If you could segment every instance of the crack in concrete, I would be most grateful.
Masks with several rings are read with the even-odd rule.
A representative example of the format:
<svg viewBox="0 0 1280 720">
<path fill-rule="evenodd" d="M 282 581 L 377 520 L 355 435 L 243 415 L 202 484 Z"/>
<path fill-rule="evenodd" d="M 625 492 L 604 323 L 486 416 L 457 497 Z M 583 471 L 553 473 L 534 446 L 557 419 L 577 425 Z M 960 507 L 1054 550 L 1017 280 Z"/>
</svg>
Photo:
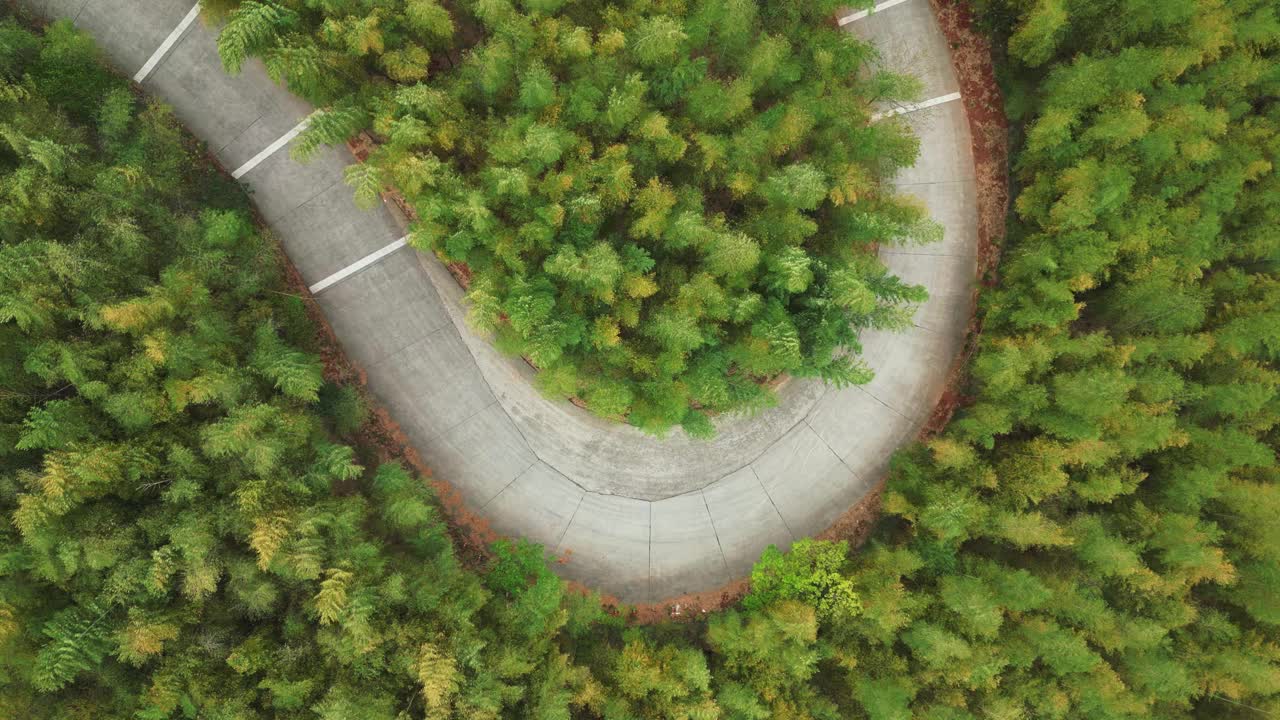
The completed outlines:
<svg viewBox="0 0 1280 720">
<path fill-rule="evenodd" d="M 264 221 L 271 225 L 288 222 L 291 217 L 307 205 L 343 182 L 343 178 L 339 178 L 311 196 L 291 209 L 280 214 L 274 217 L 264 217 Z M 249 183 L 243 180 L 236 181 L 243 185 L 248 185 Z M 336 269 L 340 269 L 350 264 L 349 262 L 341 265 Z"/>
<path fill-rule="evenodd" d="M 710 510 L 708 501 L 703 490 L 698 490 L 704 502 L 704 508 L 706 509 L 709 522 L 712 528 L 717 544 L 718 549 L 727 575 L 731 574 L 729 569 L 727 557 L 725 554 L 714 520 L 714 518 Z"/>
<path fill-rule="evenodd" d="M 438 434 L 448 442 L 452 442 L 447 436 L 479 415 L 489 410 L 495 405 L 499 404 L 495 398 L 492 402 L 475 411 L 460 421 L 448 427 Z"/>
<path fill-rule="evenodd" d="M 858 389 L 890 410 L 904 419 L 914 423 L 918 421 L 917 420 L 905 414 L 887 403 L 863 387 L 859 386 Z"/>
<path fill-rule="evenodd" d="M 526 474 L 541 460 L 535 459 L 527 466 L 519 472 L 509 481 L 494 495 L 490 498 L 479 508 L 478 512 L 483 512 L 485 508 L 509 489 L 512 485 Z"/>
<path fill-rule="evenodd" d="M 228 141 L 211 153 L 216 156 L 242 137 L 248 132 L 259 122 L 265 117 L 265 114 L 260 114 L 257 118 Z M 258 150 L 259 152 L 271 144 L 269 144 Z M 251 158 L 255 156 L 257 151 L 249 156 Z"/>
<path fill-rule="evenodd" d="M 785 518 L 780 511 L 768 490 L 761 479 L 753 465 L 748 467 L 750 467 L 762 490 L 777 514 L 792 541 L 795 542 L 795 536 Z"/>
<path fill-rule="evenodd" d="M 806 420 L 806 425 L 809 429 L 838 461 L 850 472 L 854 479 L 861 483 L 866 484 L 864 480 L 859 473 L 852 468 L 839 453 L 835 452 L 828 442 Z"/>
<path fill-rule="evenodd" d="M 406 343 L 395 351 L 387 353 L 377 361 L 367 364 L 367 369 L 371 370 L 384 364 L 406 351 L 413 346 L 428 340 L 433 336 L 446 329 L 442 326 Z"/>
<path fill-rule="evenodd" d="M 586 492 L 584 492 L 580 497 L 578 503 L 565 526 L 557 539 L 556 549 L 555 551 L 558 555 L 562 547 L 564 538 L 572 524 L 585 498 Z"/>
<path fill-rule="evenodd" d="M 648 506 L 648 571 L 646 581 L 646 589 L 647 599 L 651 601 L 653 597 L 653 591 L 652 587 L 653 581 L 653 550 L 652 546 L 653 534 L 653 503 L 649 501 Z"/>
</svg>

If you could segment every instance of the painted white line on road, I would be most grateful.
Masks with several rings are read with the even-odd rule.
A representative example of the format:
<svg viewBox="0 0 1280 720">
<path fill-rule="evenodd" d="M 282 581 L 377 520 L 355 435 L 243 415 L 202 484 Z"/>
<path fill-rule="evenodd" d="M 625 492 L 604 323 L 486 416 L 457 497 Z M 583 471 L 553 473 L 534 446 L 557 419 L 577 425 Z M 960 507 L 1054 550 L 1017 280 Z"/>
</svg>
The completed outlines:
<svg viewBox="0 0 1280 720">
<path fill-rule="evenodd" d="M 310 293 L 315 294 L 339 282 L 353 274 L 377 262 L 388 255 L 403 247 L 407 244 L 407 236 L 406 236 L 372 253 L 310 286 Z"/>
<path fill-rule="evenodd" d="M 865 18 L 872 14 L 892 7 L 908 1 L 906 0 L 887 0 L 876 5 L 872 9 L 855 12 L 838 20 L 839 25 L 842 26 Z"/>
<path fill-rule="evenodd" d="M 185 31 L 199 15 L 200 5 L 197 3 L 163 42 L 134 76 L 134 81 L 140 83 L 150 74 Z"/>
<path fill-rule="evenodd" d="M 232 173 L 233 179 L 239 179 L 252 170 L 263 161 L 288 143 L 307 128 L 310 118 L 306 118 L 293 128 L 243 164 Z"/>
<path fill-rule="evenodd" d="M 959 100 L 962 95 L 958 92 L 953 92 L 946 95 L 934 98 L 917 103 L 910 103 L 890 110 L 874 113 L 871 117 L 871 123 L 885 118 L 904 114 L 931 107 L 955 100 Z"/>
</svg>

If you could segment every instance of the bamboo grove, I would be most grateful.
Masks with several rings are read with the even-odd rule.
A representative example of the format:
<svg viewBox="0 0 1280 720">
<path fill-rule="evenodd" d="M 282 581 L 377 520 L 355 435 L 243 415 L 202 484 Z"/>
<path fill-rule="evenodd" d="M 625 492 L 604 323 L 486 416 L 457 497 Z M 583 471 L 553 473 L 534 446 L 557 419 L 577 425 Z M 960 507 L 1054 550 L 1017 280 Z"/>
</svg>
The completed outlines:
<svg viewBox="0 0 1280 720">
<path fill-rule="evenodd" d="M 561 584 L 533 544 L 499 542 L 485 558 L 464 561 L 423 481 L 356 442 L 362 404 L 355 391 L 325 382 L 306 315 L 282 285 L 273 243 L 249 221 L 244 196 L 206 166 L 167 112 L 97 65 L 91 41 L 62 24 L 35 33 L 7 20 L 0 24 L 0 690 L 0 718 L 285 719 L 505 718 L 643 720 L 1253 719 L 1280 714 L 1280 478 L 1275 457 L 1280 411 L 1280 178 L 1280 17 L 1264 0 L 983 0 L 974 9 L 1003 49 L 999 67 L 1017 137 L 1014 206 L 997 286 L 983 291 L 981 336 L 965 390 L 970 400 L 940 436 L 900 452 L 887 483 L 882 521 L 866 546 L 801 540 L 788 553 L 766 550 L 739 605 L 695 622 L 635 627 Z M 324 58 L 339 29 L 443 18 L 432 3 L 329 1 L 292 8 L 319 22 L 290 37 L 290 52 Z M 333 102 L 385 91 L 360 87 L 383 55 L 410 47 L 409 33 L 388 34 L 376 56 L 333 61 Z M 573 14 L 584 1 L 526 11 Z M 421 38 L 412 42 L 434 57 L 443 50 Z"/>
</svg>

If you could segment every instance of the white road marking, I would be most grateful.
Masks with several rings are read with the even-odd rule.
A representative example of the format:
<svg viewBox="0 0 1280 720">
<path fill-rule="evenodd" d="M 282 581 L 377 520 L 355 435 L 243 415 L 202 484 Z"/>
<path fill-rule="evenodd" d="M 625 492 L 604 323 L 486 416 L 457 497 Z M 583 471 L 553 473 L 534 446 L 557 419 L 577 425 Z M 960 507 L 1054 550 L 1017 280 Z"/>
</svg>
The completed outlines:
<svg viewBox="0 0 1280 720">
<path fill-rule="evenodd" d="M 232 173 L 233 179 L 239 179 L 253 169 L 264 160 L 284 146 L 306 129 L 311 118 L 307 118 L 293 128 L 243 164 Z"/>
<path fill-rule="evenodd" d="M 403 247 L 407 244 L 407 236 L 406 236 L 368 255 L 312 285 L 308 288 L 312 294 L 316 294 L 325 289 L 343 280 L 353 274 L 377 262 L 388 255 Z"/>
<path fill-rule="evenodd" d="M 197 2 L 173 31 L 169 35 L 134 76 L 134 81 L 140 83 L 144 81 L 155 68 L 194 20 L 199 16 L 200 6 Z"/>
<path fill-rule="evenodd" d="M 842 26 L 865 18 L 872 14 L 906 2 L 908 0 L 887 0 L 876 5 L 870 10 L 859 11 L 839 19 L 838 24 Z"/>
<path fill-rule="evenodd" d="M 958 92 L 952 92 L 952 93 L 917 103 L 911 103 L 885 111 L 874 113 L 871 117 L 871 121 L 874 122 L 885 118 L 913 112 L 919 110 L 960 99 L 962 95 Z"/>
</svg>

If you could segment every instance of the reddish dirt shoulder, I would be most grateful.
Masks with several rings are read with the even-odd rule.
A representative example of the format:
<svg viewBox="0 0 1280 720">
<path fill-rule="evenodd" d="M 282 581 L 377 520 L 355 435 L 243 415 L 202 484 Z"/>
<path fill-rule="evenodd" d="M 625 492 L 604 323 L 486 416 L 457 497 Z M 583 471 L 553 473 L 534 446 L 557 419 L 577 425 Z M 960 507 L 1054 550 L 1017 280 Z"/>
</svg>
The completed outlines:
<svg viewBox="0 0 1280 720">
<path fill-rule="evenodd" d="M 974 304 L 982 287 L 994 287 L 997 283 L 997 269 L 1005 232 L 1005 223 L 1009 205 L 1009 134 L 1002 95 L 996 80 L 990 39 L 975 29 L 972 9 L 968 0 L 930 0 L 951 50 L 953 64 L 961 89 L 962 99 L 970 125 L 976 182 L 976 196 L 978 208 L 978 264 L 976 273 L 979 283 L 974 292 Z M 934 435 L 943 429 L 957 408 L 969 400 L 962 395 L 967 367 L 981 333 L 981 319 L 976 312 L 971 315 L 964 348 L 951 367 L 946 390 L 921 432 L 921 439 Z"/>
<path fill-rule="evenodd" d="M 996 81 L 991 40 L 974 28 L 974 20 L 969 0 L 930 0 L 952 53 L 952 63 L 959 81 L 963 101 L 970 125 L 977 183 L 979 264 L 978 273 L 985 286 L 992 286 L 1005 231 L 1005 222 L 1009 204 L 1008 146 L 1009 134 L 1002 94 Z"/>
</svg>

